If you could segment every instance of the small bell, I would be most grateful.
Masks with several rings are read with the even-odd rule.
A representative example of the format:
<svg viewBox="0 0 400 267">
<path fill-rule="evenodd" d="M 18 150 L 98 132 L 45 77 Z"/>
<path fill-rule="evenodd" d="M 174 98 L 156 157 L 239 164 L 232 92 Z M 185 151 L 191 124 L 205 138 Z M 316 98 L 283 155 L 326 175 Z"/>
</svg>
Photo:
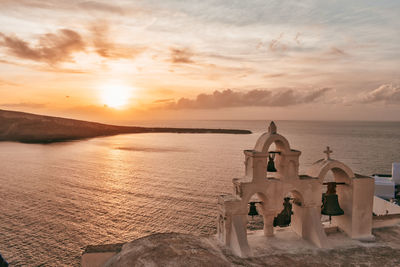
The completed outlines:
<svg viewBox="0 0 400 267">
<path fill-rule="evenodd" d="M 270 155 L 269 153 L 268 159 L 267 172 L 277 172 L 277 171 L 274 164 L 274 153 L 273 155 L 272 153 L 273 156 L 271 156 L 271 153 Z"/>
<path fill-rule="evenodd" d="M 258 211 L 257 213 L 256 204 L 255 206 L 256 202 L 251 202 L 249 203 L 250 205 L 249 211 L 248 215 L 252 216 L 252 218 L 255 216 L 259 215 Z"/>
<path fill-rule="evenodd" d="M 291 215 L 293 214 L 292 209 L 292 204 L 290 203 L 290 199 L 291 198 L 287 197 L 285 198 L 284 199 L 284 204 L 283 202 L 284 209 L 274 218 L 273 222 L 273 226 L 275 227 L 277 226 L 282 227 L 286 227 L 290 225 L 291 221 Z"/>
<path fill-rule="evenodd" d="M 321 214 L 328 215 L 329 215 L 331 221 L 331 216 L 337 216 L 342 215 L 345 213 L 344 212 L 339 205 L 338 199 L 338 195 L 336 193 L 336 183 L 334 182 L 329 182 L 327 183 L 328 189 L 327 187 L 327 192 L 323 194 L 322 199 L 323 197 L 322 201 Z"/>
</svg>

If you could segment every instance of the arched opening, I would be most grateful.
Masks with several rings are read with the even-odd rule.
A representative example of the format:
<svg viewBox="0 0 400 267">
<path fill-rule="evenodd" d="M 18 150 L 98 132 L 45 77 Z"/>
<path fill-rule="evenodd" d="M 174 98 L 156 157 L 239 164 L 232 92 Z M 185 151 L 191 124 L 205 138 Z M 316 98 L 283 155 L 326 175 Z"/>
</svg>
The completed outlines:
<svg viewBox="0 0 400 267">
<path fill-rule="evenodd" d="M 331 225 L 331 221 L 329 215 L 326 215 L 322 214 L 322 210 L 324 202 L 324 196 L 328 190 L 328 185 L 326 184 L 330 183 L 335 182 L 335 178 L 334 174 L 332 170 L 329 170 L 324 176 L 322 181 L 323 181 L 321 189 L 321 204 L 320 202 L 321 210 L 321 221 L 325 227 L 329 227 Z"/>
<path fill-rule="evenodd" d="M 273 221 L 274 231 L 279 231 L 283 228 L 290 228 L 290 229 L 294 226 L 299 223 L 301 212 L 298 208 L 301 208 L 303 204 L 303 197 L 297 190 L 293 190 L 284 195 L 282 203 L 282 210 L 276 214 Z"/>
<path fill-rule="evenodd" d="M 354 173 L 351 171 L 352 170 L 342 163 L 337 161 L 333 161 L 323 166 L 317 171 L 316 175 L 311 175 L 313 176 L 317 176 L 320 180 L 322 182 L 326 179 L 334 179 L 335 182 L 339 183 L 351 184 L 351 180 L 354 176 Z M 328 173 L 330 173 L 329 176 L 331 177 L 327 177 Z"/>
<path fill-rule="evenodd" d="M 333 174 L 333 176 L 335 180 L 335 182 L 349 184 L 351 183 L 351 179 L 346 171 L 338 167 L 335 167 L 330 170 Z"/>
<path fill-rule="evenodd" d="M 253 231 L 263 230 L 264 228 L 264 217 L 263 219 L 264 212 L 264 208 L 266 204 L 267 200 L 266 196 L 262 193 L 254 193 L 250 198 L 248 202 L 247 224 L 247 228 L 248 234 L 252 232 Z"/>
<path fill-rule="evenodd" d="M 249 245 L 251 250 L 255 252 L 261 249 L 265 249 L 265 246 L 268 245 L 267 239 L 274 235 L 273 230 L 273 220 L 275 212 L 274 207 L 270 207 L 270 201 L 267 202 L 266 196 L 262 193 L 254 193 L 248 202 L 255 201 L 260 201 L 262 202 L 257 204 L 257 211 L 259 215 L 254 217 L 254 219 L 248 215 L 247 230 L 246 234 Z"/>
<path fill-rule="evenodd" d="M 271 143 L 266 149 L 265 151 L 267 154 L 266 164 L 267 166 L 265 174 L 266 178 L 277 178 L 277 173 L 283 171 L 282 167 L 285 166 L 281 164 L 282 158 L 282 153 L 284 153 L 285 149 L 287 149 L 284 142 L 278 139 L 271 142 Z"/>
<path fill-rule="evenodd" d="M 339 167 L 336 166 L 324 171 L 320 177 L 322 179 L 321 194 L 321 221 L 327 234 L 332 234 L 337 232 L 341 227 L 344 220 L 348 220 L 351 216 L 351 186 L 350 188 L 351 178 L 346 171 Z"/>
<path fill-rule="evenodd" d="M 277 144 L 273 143 L 268 147 L 267 153 L 268 153 L 267 163 L 266 174 L 266 178 L 273 178 L 277 175 L 275 175 L 278 170 L 277 168 L 279 168 L 276 163 L 276 161 L 279 159 L 277 158 L 280 152 L 277 150 L 276 145 Z"/>
<path fill-rule="evenodd" d="M 270 136 L 266 139 L 262 138 L 262 137 L 258 140 L 257 141 L 255 148 L 256 151 L 258 151 L 266 153 L 273 142 L 274 144 L 275 142 L 276 148 L 280 151 L 286 151 L 286 152 L 290 151 L 290 147 L 289 143 L 286 138 L 278 134 L 275 135 L 271 136 Z"/>
</svg>

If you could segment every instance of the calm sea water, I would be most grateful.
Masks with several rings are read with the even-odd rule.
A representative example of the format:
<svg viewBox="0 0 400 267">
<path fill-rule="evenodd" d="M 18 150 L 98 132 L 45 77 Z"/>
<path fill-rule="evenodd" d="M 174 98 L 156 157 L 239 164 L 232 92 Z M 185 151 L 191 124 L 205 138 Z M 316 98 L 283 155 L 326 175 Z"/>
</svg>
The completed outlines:
<svg viewBox="0 0 400 267">
<path fill-rule="evenodd" d="M 256 140 L 268 125 L 265 121 L 166 121 L 160 122 L 130 122 L 135 125 L 156 126 L 228 128 L 251 129 L 255 134 L 247 135 L 200 134 L 137 134 L 123 135 L 47 145 L 22 144 L 6 142 L 0 143 L 0 252 L 13 265 L 73 266 L 79 264 L 82 251 L 86 245 L 129 241 L 152 233 L 172 231 L 200 235 L 214 234 L 216 230 L 216 199 L 219 194 L 231 192 L 231 178 L 241 177 L 244 171 L 243 150 L 253 148 Z M 332 157 L 343 161 L 356 172 L 364 174 L 381 173 L 391 173 L 391 162 L 400 161 L 400 122 L 304 122 L 282 121 L 277 123 L 279 132 L 287 137 L 292 148 L 302 151 L 300 168 L 302 173 L 315 161 L 323 157 L 323 151 L 328 144 L 334 152 Z"/>
</svg>

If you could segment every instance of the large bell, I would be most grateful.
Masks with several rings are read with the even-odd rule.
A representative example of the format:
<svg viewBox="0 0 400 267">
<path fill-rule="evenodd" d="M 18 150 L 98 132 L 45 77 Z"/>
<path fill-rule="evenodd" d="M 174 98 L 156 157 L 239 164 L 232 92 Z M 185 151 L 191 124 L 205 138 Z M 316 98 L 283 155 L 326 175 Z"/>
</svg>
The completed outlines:
<svg viewBox="0 0 400 267">
<path fill-rule="evenodd" d="M 273 222 L 273 226 L 276 227 L 276 226 L 285 227 L 289 226 L 291 222 L 291 215 L 293 214 L 292 209 L 292 204 L 290 203 L 290 199 L 291 198 L 288 197 L 284 198 L 284 204 L 283 202 L 284 209 L 274 218 Z"/>
<path fill-rule="evenodd" d="M 260 214 L 257 212 L 256 206 L 256 202 L 250 202 L 249 205 L 250 203 L 250 207 L 248 215 L 252 216 L 252 219 L 255 215 L 256 216 Z"/>
<path fill-rule="evenodd" d="M 338 195 L 336 193 L 336 183 L 334 182 L 328 182 L 327 184 L 328 188 L 326 193 L 324 193 L 322 197 L 323 199 L 322 201 L 321 214 L 332 216 L 337 216 L 342 215 L 345 213 L 344 212 L 339 205 L 338 199 Z"/>
<path fill-rule="evenodd" d="M 268 172 L 277 172 L 277 171 L 274 164 L 274 156 L 271 156 L 271 153 L 268 157 L 267 173 Z"/>
</svg>

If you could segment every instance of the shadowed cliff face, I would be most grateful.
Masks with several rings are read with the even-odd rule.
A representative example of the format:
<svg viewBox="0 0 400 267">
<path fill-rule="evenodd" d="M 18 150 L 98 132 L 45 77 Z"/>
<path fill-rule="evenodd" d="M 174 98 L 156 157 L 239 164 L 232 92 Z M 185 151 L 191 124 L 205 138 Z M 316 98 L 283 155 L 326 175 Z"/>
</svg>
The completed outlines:
<svg viewBox="0 0 400 267">
<path fill-rule="evenodd" d="M 0 141 L 15 141 L 29 143 L 47 143 L 64 141 L 119 134 L 134 133 L 168 132 L 173 133 L 215 133 L 238 134 L 249 134 L 252 132 L 245 130 L 223 129 L 205 129 L 183 128 L 154 128 L 126 126 L 118 126 L 70 119 L 55 117 L 45 116 L 13 111 L 0 110 Z"/>
</svg>

